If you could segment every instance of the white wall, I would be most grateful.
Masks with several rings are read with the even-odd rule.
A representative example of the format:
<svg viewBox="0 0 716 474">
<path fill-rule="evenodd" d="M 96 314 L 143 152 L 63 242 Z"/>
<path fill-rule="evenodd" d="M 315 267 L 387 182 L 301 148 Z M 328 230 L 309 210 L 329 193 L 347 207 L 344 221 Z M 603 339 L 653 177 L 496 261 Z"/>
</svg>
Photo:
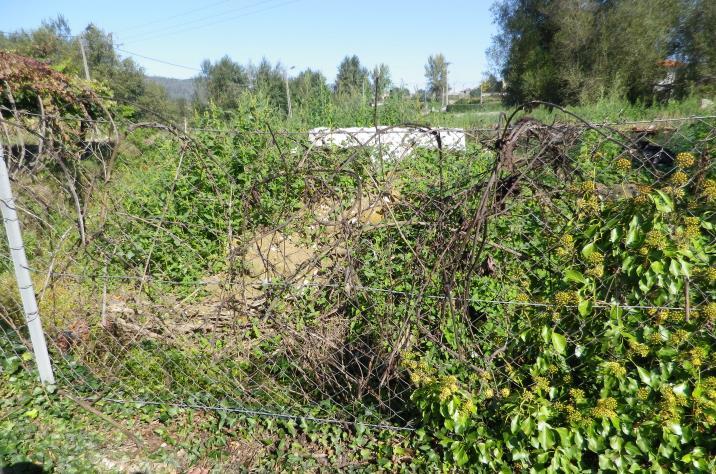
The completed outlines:
<svg viewBox="0 0 716 474">
<path fill-rule="evenodd" d="M 394 160 L 405 158 L 414 148 L 438 149 L 438 140 L 436 135 L 439 134 L 443 150 L 466 150 L 465 131 L 457 128 L 449 129 L 444 128 L 429 130 L 414 128 L 407 128 L 380 126 L 376 127 L 355 127 L 332 129 L 324 127 L 311 129 L 308 134 L 311 145 L 319 147 L 327 147 L 334 146 L 342 148 L 370 147 L 382 154 L 384 159 Z"/>
</svg>

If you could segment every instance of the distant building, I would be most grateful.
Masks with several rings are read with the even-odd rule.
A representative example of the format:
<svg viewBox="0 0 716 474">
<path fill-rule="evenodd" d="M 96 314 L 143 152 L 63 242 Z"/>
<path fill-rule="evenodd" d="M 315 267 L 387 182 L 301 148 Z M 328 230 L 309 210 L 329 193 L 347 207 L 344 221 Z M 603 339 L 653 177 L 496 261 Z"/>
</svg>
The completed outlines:
<svg viewBox="0 0 716 474">
<path fill-rule="evenodd" d="M 676 60 L 668 59 L 657 62 L 657 65 L 665 69 L 666 71 L 666 76 L 655 84 L 654 91 L 662 93 L 671 91 L 676 83 L 677 73 L 679 69 L 683 68 L 687 64 Z"/>
</svg>

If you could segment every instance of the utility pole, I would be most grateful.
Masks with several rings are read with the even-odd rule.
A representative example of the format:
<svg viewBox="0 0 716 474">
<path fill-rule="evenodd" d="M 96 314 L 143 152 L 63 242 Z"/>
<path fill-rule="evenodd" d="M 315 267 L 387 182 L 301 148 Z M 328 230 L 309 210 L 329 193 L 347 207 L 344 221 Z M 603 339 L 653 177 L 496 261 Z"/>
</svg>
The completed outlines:
<svg viewBox="0 0 716 474">
<path fill-rule="evenodd" d="M 87 61 L 84 43 L 84 38 L 82 37 L 78 37 L 78 41 L 80 48 L 83 64 L 85 74 L 85 78 L 88 82 L 90 79 L 90 75 Z"/>
<path fill-rule="evenodd" d="M 292 70 L 296 67 L 292 65 L 289 69 L 284 72 L 284 76 L 286 92 L 287 100 L 287 110 L 288 118 L 292 118 L 292 107 L 291 102 L 290 89 L 288 79 L 288 71 Z"/>
<path fill-rule="evenodd" d="M 25 316 L 25 320 L 30 336 L 32 348 L 40 379 L 43 384 L 54 384 L 55 382 L 44 333 L 42 327 L 35 294 L 20 230 L 20 225 L 12 192 L 7 168 L 3 156 L 3 148 L 0 144 L 0 211 L 6 232 L 11 258 L 13 262 L 15 274 Z"/>
<path fill-rule="evenodd" d="M 448 70 L 448 65 L 446 62 L 445 69 L 445 107 L 447 112 L 447 107 L 449 104 L 449 91 Z"/>
</svg>

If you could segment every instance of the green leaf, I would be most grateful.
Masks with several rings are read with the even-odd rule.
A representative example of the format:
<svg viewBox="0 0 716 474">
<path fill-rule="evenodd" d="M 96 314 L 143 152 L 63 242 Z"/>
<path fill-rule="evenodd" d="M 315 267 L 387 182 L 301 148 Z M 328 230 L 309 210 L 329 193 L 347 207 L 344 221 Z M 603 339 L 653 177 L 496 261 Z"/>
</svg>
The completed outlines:
<svg viewBox="0 0 716 474">
<path fill-rule="evenodd" d="M 535 426 L 533 419 L 530 416 L 521 422 L 520 424 L 520 428 L 524 434 L 529 436 L 534 430 Z"/>
<path fill-rule="evenodd" d="M 626 247 L 633 247 L 637 245 L 640 229 L 640 221 L 639 217 L 635 215 L 632 219 L 629 225 L 629 229 L 626 236 L 625 243 Z"/>
<path fill-rule="evenodd" d="M 615 228 L 612 228 L 610 232 L 610 239 L 609 239 L 611 243 L 614 243 L 618 241 L 620 237 L 620 234 L 619 229 Z"/>
<path fill-rule="evenodd" d="M 669 272 L 675 277 L 679 277 L 680 275 L 680 269 L 677 263 L 677 260 L 673 259 L 671 259 L 669 265 Z"/>
<path fill-rule="evenodd" d="M 635 257 L 630 255 L 627 255 L 622 262 L 622 267 L 621 265 L 622 271 L 623 271 L 629 275 L 631 271 L 634 267 Z"/>
<path fill-rule="evenodd" d="M 580 272 L 576 270 L 572 269 L 568 269 L 565 271 L 564 280 L 569 283 L 570 281 L 585 284 L 588 282 L 587 278 Z"/>
<path fill-rule="evenodd" d="M 567 428 L 562 427 L 554 429 L 556 430 L 560 437 L 560 443 L 563 448 L 567 449 L 572 445 L 571 432 Z"/>
<path fill-rule="evenodd" d="M 519 415 L 514 415 L 511 420 L 510 429 L 511 429 L 511 433 L 514 434 L 516 433 L 519 427 Z"/>
<path fill-rule="evenodd" d="M 546 450 L 552 448 L 554 445 L 554 437 L 551 430 L 549 425 L 543 422 L 540 422 L 538 428 L 539 429 L 538 436 L 538 440 L 541 447 Z"/>
<path fill-rule="evenodd" d="M 689 277 L 691 276 L 691 272 L 690 269 L 691 265 L 687 262 L 685 261 L 681 258 L 678 259 L 678 260 L 681 267 L 681 271 L 684 276 Z"/>
<path fill-rule="evenodd" d="M 592 312 L 593 304 L 591 300 L 581 300 L 578 305 L 578 309 L 579 313 L 583 316 L 587 316 L 588 315 Z"/>
<path fill-rule="evenodd" d="M 545 343 L 548 343 L 550 339 L 551 329 L 549 326 L 544 325 L 541 329 L 541 335 Z"/>
<path fill-rule="evenodd" d="M 458 442 L 454 442 L 451 448 L 452 454 L 453 452 L 453 457 L 456 462 L 459 466 L 463 466 L 469 462 L 469 456 L 468 456 L 463 443 Z"/>
<path fill-rule="evenodd" d="M 587 258 L 592 254 L 593 254 L 596 249 L 595 243 L 591 242 L 583 247 L 581 252 L 584 257 Z"/>
<path fill-rule="evenodd" d="M 652 261 L 650 267 L 651 269 L 654 273 L 659 274 L 663 274 L 664 272 L 664 264 L 660 261 Z"/>
<path fill-rule="evenodd" d="M 641 367 L 637 366 L 637 371 L 642 382 L 648 386 L 652 387 L 651 386 L 652 381 L 650 372 L 645 369 Z"/>
<path fill-rule="evenodd" d="M 552 332 L 551 340 L 554 347 L 556 351 L 560 354 L 564 354 L 566 350 L 567 342 L 566 337 L 556 332 Z"/>
<path fill-rule="evenodd" d="M 671 432 L 679 436 L 681 436 L 683 433 L 681 425 L 677 423 L 670 423 L 668 426 Z"/>
<path fill-rule="evenodd" d="M 525 460 L 529 459 L 529 455 L 527 451 L 525 450 L 518 450 L 512 452 L 512 460 L 515 461 Z"/>
<path fill-rule="evenodd" d="M 674 205 L 672 199 L 666 194 L 660 190 L 656 190 L 657 196 L 651 195 L 657 210 L 663 213 L 671 213 L 674 209 Z"/>
</svg>

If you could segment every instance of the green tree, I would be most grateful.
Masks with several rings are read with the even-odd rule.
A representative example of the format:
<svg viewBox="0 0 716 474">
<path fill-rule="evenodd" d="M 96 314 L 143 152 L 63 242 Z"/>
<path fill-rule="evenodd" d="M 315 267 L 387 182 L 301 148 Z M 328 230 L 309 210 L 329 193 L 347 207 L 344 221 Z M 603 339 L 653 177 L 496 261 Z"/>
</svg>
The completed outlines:
<svg viewBox="0 0 716 474">
<path fill-rule="evenodd" d="M 483 81 L 481 82 L 479 90 L 486 93 L 493 93 L 502 91 L 502 83 L 493 73 L 488 73 Z M 472 90 L 471 93 L 472 96 Z"/>
<path fill-rule="evenodd" d="M 250 67 L 248 68 L 253 90 L 259 94 L 267 98 L 269 102 L 273 107 L 281 110 L 287 113 L 287 100 L 285 84 L 285 78 L 286 70 L 279 64 L 273 65 L 264 57 L 257 67 Z"/>
<path fill-rule="evenodd" d="M 501 0 L 492 7 L 499 30 L 488 52 L 496 73 L 506 78 L 508 102 L 517 103 L 536 99 L 565 104 L 593 102 L 607 95 L 623 97 L 633 101 L 650 102 L 654 96 L 656 84 L 667 76 L 661 61 L 671 57 L 688 58 L 688 81 L 696 83 L 708 74 L 712 67 L 703 67 L 714 56 L 707 44 L 713 44 L 714 36 L 712 24 L 716 17 L 712 3 L 700 0 L 585 0 L 577 2 L 570 0 Z"/>
<path fill-rule="evenodd" d="M 441 53 L 429 56 L 426 66 L 425 64 L 425 75 L 427 82 L 427 89 L 429 94 L 435 99 L 442 98 L 447 89 L 447 72 L 448 64 L 443 54 Z"/>
<path fill-rule="evenodd" d="M 386 64 L 382 63 L 373 68 L 370 75 L 371 85 L 371 93 L 376 95 L 379 99 L 385 96 L 389 91 L 391 83 L 391 77 L 389 68 Z"/>
<path fill-rule="evenodd" d="M 291 92 L 291 96 L 293 105 L 294 115 L 299 115 L 311 125 L 325 125 L 327 117 L 331 109 L 331 92 L 324 75 L 318 71 L 310 69 L 306 69 L 290 80 L 289 84 Z"/>
<path fill-rule="evenodd" d="M 554 58 L 549 49 L 558 28 L 549 10 L 551 2 L 547 0 L 503 0 L 493 5 L 493 14 L 500 31 L 493 39 L 493 45 L 488 52 L 500 74 L 507 82 L 508 102 L 517 103 L 532 99 L 538 99 L 560 102 L 560 88 Z"/>
<path fill-rule="evenodd" d="M 171 116 L 176 115 L 177 106 L 170 101 L 163 88 L 146 80 L 143 69 L 130 58 L 121 58 L 115 50 L 111 36 L 90 23 L 78 36 L 73 36 L 67 21 L 60 15 L 54 19 L 43 21 L 40 27 L 31 31 L 20 31 L 0 36 L 0 48 L 49 63 L 56 69 L 65 74 L 84 77 L 79 41 L 83 41 L 86 48 L 87 61 L 91 79 L 100 83 L 112 91 L 113 96 L 122 106 L 123 112 L 131 118 L 136 118 L 152 115 L 150 111 L 158 109 Z"/>
<path fill-rule="evenodd" d="M 230 59 L 228 55 L 223 57 L 215 63 L 208 60 L 204 61 L 201 66 L 202 74 L 196 79 L 205 90 L 207 95 L 207 99 L 213 102 L 218 106 L 222 108 L 234 108 L 238 105 L 238 101 L 241 93 L 248 89 L 249 83 L 249 74 L 243 66 Z"/>
<path fill-rule="evenodd" d="M 362 66 L 358 57 L 354 55 L 352 56 L 346 56 L 342 61 L 338 67 L 338 71 L 335 83 L 335 90 L 338 95 L 353 95 L 363 90 L 368 81 L 368 72 L 366 68 Z"/>
<path fill-rule="evenodd" d="M 683 16 L 682 27 L 676 30 L 675 46 L 678 52 L 675 56 L 686 64 L 683 73 L 683 77 L 685 84 L 707 85 L 713 92 L 716 88 L 716 26 L 716 2 L 709 0 L 684 1 L 681 11 Z M 682 86 L 682 93 L 686 92 L 686 88 Z"/>
</svg>

